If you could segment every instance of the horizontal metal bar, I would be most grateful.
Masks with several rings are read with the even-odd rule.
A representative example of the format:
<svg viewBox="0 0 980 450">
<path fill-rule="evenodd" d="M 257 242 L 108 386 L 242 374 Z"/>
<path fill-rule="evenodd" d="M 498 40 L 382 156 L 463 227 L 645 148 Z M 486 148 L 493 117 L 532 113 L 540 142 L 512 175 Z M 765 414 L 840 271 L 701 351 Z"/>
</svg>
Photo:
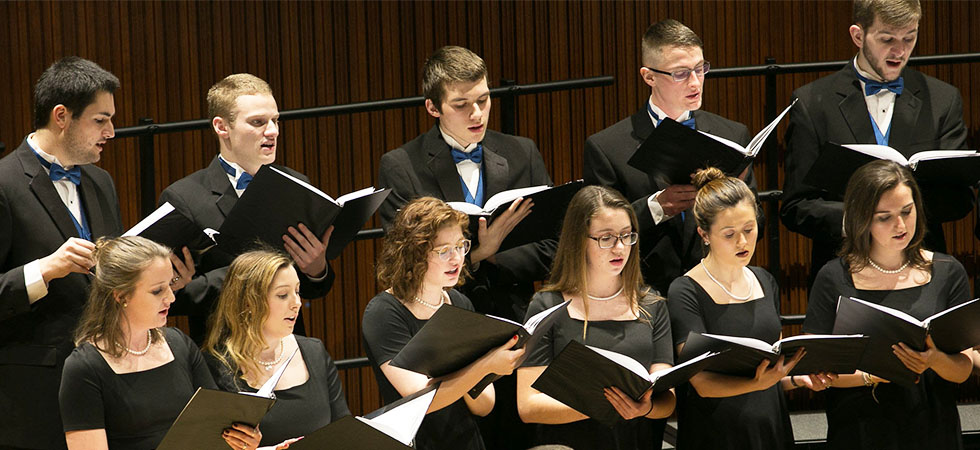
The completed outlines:
<svg viewBox="0 0 980 450">
<path fill-rule="evenodd" d="M 757 193 L 758 199 L 762 201 L 774 202 L 779 200 L 783 194 L 783 190 L 768 190 L 766 191 L 761 191 Z"/>
<path fill-rule="evenodd" d="M 361 368 L 370 366 L 370 362 L 367 357 L 357 357 L 359 358 L 344 359 L 335 361 L 336 366 L 340 370 Z"/>
<path fill-rule="evenodd" d="M 758 75 L 805 73 L 838 70 L 851 60 L 836 61 L 761 65 L 732 67 L 712 68 L 706 76 L 710 78 L 723 78 Z M 918 56 L 909 58 L 908 66 L 914 66 L 980 62 L 980 53 L 961 53 L 958 54 Z"/>
<path fill-rule="evenodd" d="M 289 110 L 280 112 L 280 120 L 290 120 L 350 114 L 420 106 L 424 104 L 424 98 L 420 96 L 381 100 Z M 595 77 L 522 85 L 506 86 L 490 89 L 491 97 L 516 96 L 612 85 L 616 79 L 612 76 Z M 124 138 L 152 134 L 170 133 L 206 129 L 211 126 L 209 118 L 184 121 L 120 128 L 116 129 L 115 138 Z"/>
<path fill-rule="evenodd" d="M 782 326 L 793 325 L 799 325 L 803 323 L 805 319 L 805 313 L 800 315 L 781 315 L 780 318 Z"/>
<path fill-rule="evenodd" d="M 376 239 L 383 238 L 385 234 L 383 228 L 375 228 L 369 229 L 361 230 L 357 233 L 354 240 L 363 240 Z"/>
</svg>

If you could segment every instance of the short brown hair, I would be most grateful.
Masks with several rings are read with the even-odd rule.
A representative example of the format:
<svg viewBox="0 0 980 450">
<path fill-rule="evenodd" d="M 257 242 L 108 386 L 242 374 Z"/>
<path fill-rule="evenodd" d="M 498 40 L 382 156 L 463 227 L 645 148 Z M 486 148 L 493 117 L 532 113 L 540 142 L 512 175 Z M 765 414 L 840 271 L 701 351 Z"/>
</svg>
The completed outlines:
<svg viewBox="0 0 980 450">
<path fill-rule="evenodd" d="M 744 181 L 738 178 L 727 176 L 719 169 L 713 167 L 697 170 L 693 178 L 693 184 L 697 189 L 693 210 L 697 226 L 707 232 L 714 223 L 716 216 L 725 210 L 739 205 L 744 202 L 752 203 L 757 219 L 759 215 L 759 210 L 754 195 Z"/>
<path fill-rule="evenodd" d="M 262 334 L 262 325 L 269 313 L 268 298 L 270 288 L 277 273 L 282 269 L 292 266 L 293 262 L 289 256 L 279 251 L 268 249 L 261 249 L 244 253 L 235 258 L 229 267 L 225 276 L 221 292 L 209 321 L 208 333 L 203 350 L 209 353 L 228 368 L 231 374 L 261 373 L 254 358 L 262 351 L 266 344 Z"/>
<path fill-rule="evenodd" d="M 641 46 L 641 64 L 647 67 L 652 67 L 656 65 L 665 47 L 697 47 L 703 49 L 703 42 L 694 31 L 677 20 L 671 19 L 665 19 L 650 26 L 643 35 Z"/>
<path fill-rule="evenodd" d="M 428 256 L 438 232 L 448 226 L 459 227 L 466 235 L 469 219 L 466 214 L 454 209 L 441 200 L 431 197 L 421 197 L 406 204 L 398 213 L 386 233 L 377 267 L 377 279 L 382 289 L 391 289 L 393 295 L 400 300 L 410 300 L 417 295 L 428 267 Z M 460 283 L 469 275 L 465 263 L 461 268 Z"/>
<path fill-rule="evenodd" d="M 457 46 L 446 46 L 439 49 L 428 58 L 423 66 L 422 87 L 424 98 L 432 101 L 436 108 L 441 111 L 441 104 L 446 91 L 447 85 L 463 82 L 476 82 L 487 77 L 487 68 L 483 59 L 473 52 L 465 48 Z"/>
<path fill-rule="evenodd" d="M 901 184 L 908 186 L 911 191 L 917 216 L 914 233 L 908 245 L 904 250 L 904 254 L 911 266 L 925 270 L 932 264 L 922 256 L 922 244 L 926 231 L 925 212 L 923 208 L 921 192 L 914 178 L 908 170 L 897 163 L 887 160 L 877 160 L 863 166 L 853 173 L 846 188 L 844 199 L 844 237 L 840 254 L 848 264 L 852 273 L 858 272 L 867 266 L 871 249 L 871 224 L 880 199 L 887 192 Z"/>
<path fill-rule="evenodd" d="M 860 26 L 865 33 L 874 23 L 876 18 L 880 19 L 882 24 L 892 26 L 901 27 L 916 23 L 921 19 L 921 6 L 919 0 L 855 0 L 853 4 L 852 17 L 854 23 Z"/>
<path fill-rule="evenodd" d="M 132 294 L 144 270 L 157 260 L 169 261 L 170 249 L 140 236 L 126 236 L 111 239 L 101 238 L 96 242 L 92 256 L 96 263 L 87 303 L 75 333 L 75 344 L 79 345 L 85 342 L 90 342 L 98 349 L 116 358 L 121 357 L 127 344 L 124 340 L 122 313 L 123 304 L 116 300 L 117 295 L 126 297 Z M 164 337 L 159 330 L 153 330 L 151 340 Z"/>
<path fill-rule="evenodd" d="M 253 75 L 245 73 L 231 74 L 215 84 L 208 90 L 207 97 L 209 119 L 221 117 L 227 120 L 230 126 L 235 120 L 237 114 L 236 105 L 236 99 L 243 95 L 250 95 L 263 94 L 272 95 L 272 91 L 267 82 Z"/>
</svg>

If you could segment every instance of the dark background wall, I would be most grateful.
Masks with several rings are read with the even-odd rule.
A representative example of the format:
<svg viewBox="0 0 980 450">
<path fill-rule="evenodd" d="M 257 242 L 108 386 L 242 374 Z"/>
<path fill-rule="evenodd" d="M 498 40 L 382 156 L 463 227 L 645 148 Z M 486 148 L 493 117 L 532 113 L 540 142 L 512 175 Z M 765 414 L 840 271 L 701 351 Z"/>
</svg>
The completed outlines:
<svg viewBox="0 0 980 450">
<path fill-rule="evenodd" d="M 856 53 L 846 31 L 850 23 L 850 1 L 693 1 L 662 2 L 508 2 L 323 2 L 176 2 L 58 1 L 0 2 L 0 48 L 5 56 L 0 68 L 0 139 L 10 151 L 31 131 L 32 86 L 44 68 L 60 56 L 77 55 L 94 60 L 117 75 L 124 85 L 116 97 L 116 127 L 132 126 L 143 116 L 162 122 L 202 118 L 206 113 L 204 94 L 212 83 L 233 72 L 250 72 L 270 81 L 281 110 L 420 95 L 420 66 L 428 54 L 446 43 L 466 46 L 486 58 L 492 85 L 503 79 L 532 83 L 602 75 L 615 75 L 617 83 L 608 87 L 522 97 L 518 103 L 518 133 L 536 141 L 556 183 L 581 177 L 584 138 L 634 112 L 650 93 L 638 76 L 639 38 L 650 23 L 669 17 L 683 21 L 704 39 L 706 59 L 716 68 L 762 64 L 769 55 L 781 63 L 844 60 Z M 375 183 L 379 156 L 431 127 L 434 121 L 419 108 L 286 122 L 282 127 L 279 162 L 305 173 L 325 192 L 338 195 Z M 355 243 L 333 264 L 339 274 L 334 289 L 325 299 L 312 300 L 303 313 L 312 335 L 322 339 L 335 359 L 361 356 L 360 313 L 376 291 L 373 266 L 379 243 L 368 241 Z M 960 53 L 980 50 L 980 1 L 924 1 L 916 55 Z M 206 165 L 218 150 L 209 132 L 197 131 L 156 137 L 154 185 L 157 193 L 174 181 Z M 754 132 L 764 126 L 763 77 L 708 80 L 703 108 L 744 123 Z M 138 159 L 135 139 L 120 139 L 108 145 L 100 165 L 113 175 L 119 192 L 124 224 L 133 226 L 140 217 Z M 784 313 L 804 313 L 810 242 L 780 227 Z M 980 123 L 980 92 L 970 86 L 980 82 L 980 63 L 921 69 L 960 88 L 972 148 L 977 148 Z M 367 412 L 381 403 L 369 368 L 342 373 L 352 411 Z M 952 253 L 975 273 L 977 248 L 973 215 L 946 227 Z M 780 76 L 778 108 L 788 104 L 792 90 L 826 73 Z M 765 176 L 765 161 L 757 161 L 755 168 L 761 187 L 775 187 Z M 765 243 L 759 242 L 755 262 L 766 266 Z M 499 102 L 492 112 L 490 127 L 500 127 Z M 785 124 L 777 132 L 780 153 Z"/>
</svg>

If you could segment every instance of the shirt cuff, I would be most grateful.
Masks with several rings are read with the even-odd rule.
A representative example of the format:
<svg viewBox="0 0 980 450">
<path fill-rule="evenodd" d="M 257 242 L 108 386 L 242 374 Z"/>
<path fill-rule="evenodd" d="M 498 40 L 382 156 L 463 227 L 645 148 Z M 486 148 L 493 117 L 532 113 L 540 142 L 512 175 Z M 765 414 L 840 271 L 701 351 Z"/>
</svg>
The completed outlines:
<svg viewBox="0 0 980 450">
<path fill-rule="evenodd" d="M 658 200 L 658 196 L 664 191 L 661 190 L 648 197 L 647 202 L 652 218 L 655 224 L 658 225 L 665 220 L 670 218 L 665 214 L 663 209 Z"/>
<path fill-rule="evenodd" d="M 330 267 L 328 263 L 322 276 L 316 277 L 314 277 L 307 275 L 308 279 L 312 282 L 320 282 L 326 279 L 329 274 L 330 270 Z"/>
<path fill-rule="evenodd" d="M 40 260 L 34 260 L 24 266 L 24 270 L 25 284 L 29 302 L 33 303 L 47 295 L 48 289 L 46 284 L 43 279 L 40 268 Z"/>
</svg>

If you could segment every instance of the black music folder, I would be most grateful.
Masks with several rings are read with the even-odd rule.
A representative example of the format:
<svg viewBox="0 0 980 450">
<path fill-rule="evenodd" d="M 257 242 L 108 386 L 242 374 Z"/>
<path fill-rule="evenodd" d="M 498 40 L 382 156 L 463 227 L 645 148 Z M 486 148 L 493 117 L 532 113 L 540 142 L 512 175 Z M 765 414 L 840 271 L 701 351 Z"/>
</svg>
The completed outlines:
<svg viewBox="0 0 980 450">
<path fill-rule="evenodd" d="M 436 392 L 438 384 L 434 384 L 422 390 L 361 417 L 345 416 L 325 426 L 290 445 L 289 449 L 302 450 L 340 449 L 351 450 L 409 450 L 429 406 Z"/>
<path fill-rule="evenodd" d="M 697 333 L 691 332 L 678 359 L 683 361 L 690 357 L 699 355 L 705 352 L 724 352 L 704 370 L 731 375 L 752 377 L 763 360 L 774 362 L 782 355 L 786 361 L 790 360 L 800 348 L 805 348 L 806 354 L 790 372 L 790 375 L 804 375 L 814 373 L 852 373 L 857 369 L 862 356 L 869 341 L 867 337 L 859 334 L 843 335 L 800 335 L 782 339 L 773 344 L 752 338 Z"/>
<path fill-rule="evenodd" d="M 760 131 L 746 147 L 727 139 L 700 131 L 695 131 L 671 119 L 664 119 L 638 148 L 629 160 L 628 164 L 646 173 L 656 182 L 661 185 L 680 185 L 691 184 L 691 175 L 703 168 L 716 167 L 728 175 L 737 177 L 751 165 L 768 137 L 776 128 L 778 124 L 798 99 L 792 102 L 779 116 Z"/>
<path fill-rule="evenodd" d="M 132 236 L 137 235 L 152 240 L 173 250 L 176 254 L 181 255 L 181 248 L 186 246 L 190 251 L 200 253 L 215 245 L 209 234 L 212 230 L 202 230 L 192 221 L 183 214 L 175 209 L 169 202 L 165 202 L 152 213 L 128 230 L 121 236 Z"/>
<path fill-rule="evenodd" d="M 685 382 L 692 376 L 704 369 L 718 354 L 709 352 L 698 356 L 682 364 L 651 373 L 642 364 L 628 356 L 612 351 L 585 345 L 571 340 L 531 386 L 574 409 L 610 427 L 624 420 L 604 396 L 603 388 L 616 387 L 635 400 L 639 400 L 649 389 L 659 394 Z"/>
<path fill-rule="evenodd" d="M 872 144 L 839 144 L 828 142 L 821 146 L 820 154 L 814 162 L 804 179 L 804 183 L 827 191 L 842 196 L 852 174 L 862 166 L 870 162 L 881 159 L 894 161 L 910 169 L 918 180 L 927 183 L 940 183 L 964 186 L 974 186 L 980 179 L 980 154 L 973 150 L 932 150 L 918 151 L 908 158 L 896 149 L 887 146 Z"/>
<path fill-rule="evenodd" d="M 236 422 L 256 427 L 275 402 L 274 398 L 263 396 L 199 388 L 184 408 L 159 445 L 156 450 L 184 450 L 188 449 L 209 450 L 224 450 L 229 447 L 222 437 L 223 430 L 230 427 Z"/>
<path fill-rule="evenodd" d="M 917 351 L 925 351 L 926 334 L 931 334 L 937 349 L 947 353 L 957 353 L 980 343 L 980 299 L 971 300 L 933 315 L 921 321 L 901 311 L 855 298 L 841 296 L 838 302 L 837 313 L 834 325 L 834 333 L 850 333 L 859 332 L 870 336 L 870 342 L 858 368 L 892 382 L 913 385 L 919 376 L 910 370 L 894 355 L 891 346 L 900 342 Z"/>
<path fill-rule="evenodd" d="M 261 167 L 248 187 L 224 221 L 216 238 L 217 244 L 231 254 L 240 254 L 259 240 L 280 250 L 284 249 L 282 235 L 288 235 L 288 228 L 303 223 L 319 238 L 332 224 L 335 228 L 326 251 L 326 259 L 335 259 L 356 235 L 390 193 L 390 189 L 367 188 L 344 195 L 335 200 L 315 187 L 274 167 L 267 165 Z"/>
<path fill-rule="evenodd" d="M 450 305 L 442 305 L 423 327 L 401 350 L 391 361 L 390 365 L 420 373 L 435 378 L 453 373 L 472 363 L 491 350 L 504 344 L 517 335 L 518 341 L 514 348 L 526 348 L 524 359 L 550 328 L 559 315 L 568 305 L 568 300 L 534 315 L 523 325 L 504 318 L 482 314 Z M 492 382 L 500 376 L 488 375 L 468 392 L 474 399 Z"/>
<path fill-rule="evenodd" d="M 572 198 L 584 185 L 584 180 L 578 180 L 551 187 L 543 185 L 509 190 L 496 194 L 486 201 L 483 208 L 466 202 L 447 202 L 451 207 L 469 215 L 470 219 L 469 228 L 470 239 L 474 242 L 474 247 L 478 245 L 478 221 L 480 217 L 486 217 L 489 226 L 498 217 L 507 210 L 513 201 L 520 197 L 532 200 L 534 204 L 530 214 L 521 221 L 505 238 L 498 251 L 502 251 L 519 246 L 547 239 L 558 239 L 565 211 Z"/>
</svg>

